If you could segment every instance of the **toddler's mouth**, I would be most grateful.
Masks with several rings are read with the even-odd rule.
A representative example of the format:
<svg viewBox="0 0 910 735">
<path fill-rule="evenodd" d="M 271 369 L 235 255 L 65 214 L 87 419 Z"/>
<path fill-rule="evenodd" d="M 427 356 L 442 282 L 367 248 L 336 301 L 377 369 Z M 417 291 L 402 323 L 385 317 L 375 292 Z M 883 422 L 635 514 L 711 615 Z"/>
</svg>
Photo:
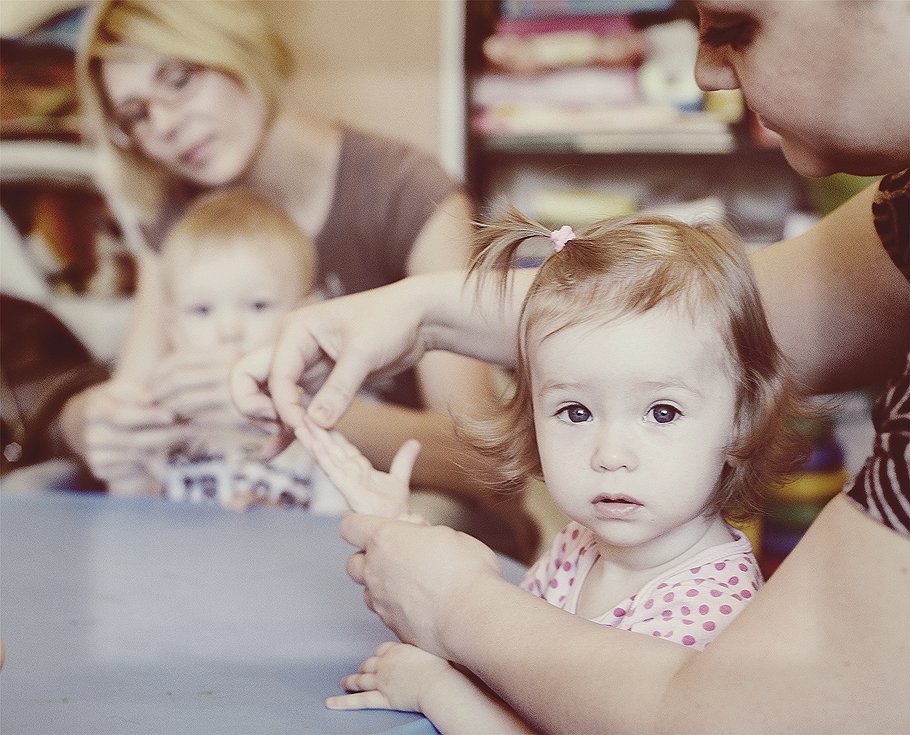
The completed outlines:
<svg viewBox="0 0 910 735">
<path fill-rule="evenodd" d="M 620 494 L 603 494 L 596 497 L 592 502 L 595 514 L 599 517 L 606 520 L 627 518 L 643 507 L 643 503 L 629 496 Z"/>
</svg>

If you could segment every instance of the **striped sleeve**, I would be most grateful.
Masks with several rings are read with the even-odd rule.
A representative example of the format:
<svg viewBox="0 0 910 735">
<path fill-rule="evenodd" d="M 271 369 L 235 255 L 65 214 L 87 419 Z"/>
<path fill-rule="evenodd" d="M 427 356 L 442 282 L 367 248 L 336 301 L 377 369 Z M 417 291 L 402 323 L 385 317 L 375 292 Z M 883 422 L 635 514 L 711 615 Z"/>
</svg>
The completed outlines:
<svg viewBox="0 0 910 735">
<path fill-rule="evenodd" d="M 873 422 L 876 432 L 872 453 L 859 473 L 846 490 L 847 495 L 875 519 L 898 532 L 910 536 L 910 354 L 903 372 L 890 380 L 880 395 L 873 410 Z M 903 172 L 883 178 L 873 206 L 875 226 L 885 248 L 894 262 L 910 280 L 910 171 Z"/>
</svg>

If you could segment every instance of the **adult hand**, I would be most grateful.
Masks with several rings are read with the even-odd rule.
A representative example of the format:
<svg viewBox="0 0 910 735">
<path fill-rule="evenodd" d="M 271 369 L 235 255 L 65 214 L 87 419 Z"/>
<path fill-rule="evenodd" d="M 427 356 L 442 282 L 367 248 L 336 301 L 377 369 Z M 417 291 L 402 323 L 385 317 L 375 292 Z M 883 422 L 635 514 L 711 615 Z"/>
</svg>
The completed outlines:
<svg viewBox="0 0 910 735">
<path fill-rule="evenodd" d="M 170 410 L 173 415 L 190 420 L 200 426 L 223 428 L 241 426 L 249 422 L 236 409 L 230 395 L 230 375 L 232 367 L 240 356 L 240 352 L 234 346 L 220 346 L 207 349 L 186 349 L 176 351 L 163 358 L 149 380 L 152 401 Z"/>
<path fill-rule="evenodd" d="M 461 614 L 459 601 L 469 599 L 473 587 L 483 577 L 501 578 L 501 565 L 493 551 L 472 537 L 443 526 L 425 526 L 373 516 L 350 514 L 341 521 L 341 534 L 344 539 L 361 550 L 350 557 L 347 564 L 348 573 L 354 581 L 365 586 L 364 596 L 367 604 L 401 640 L 448 659 L 444 637 L 450 615 L 456 620 Z"/>
<path fill-rule="evenodd" d="M 171 411 L 155 404 L 142 389 L 131 384 L 110 382 L 89 390 L 84 399 L 84 458 L 93 475 L 107 484 L 110 491 L 116 494 L 141 494 L 155 491 L 157 487 L 146 472 L 144 459 L 149 455 L 161 451 L 172 442 L 175 429 L 175 417 Z"/>
<path fill-rule="evenodd" d="M 234 367 L 231 380 L 232 395 L 240 411 L 251 418 L 265 420 L 278 418 L 295 430 L 302 429 L 305 411 L 320 427 L 332 428 L 345 411 L 367 377 L 395 374 L 414 365 L 428 348 L 420 329 L 420 313 L 407 280 L 387 286 L 301 307 L 285 317 L 281 333 L 273 348 L 265 348 L 249 354 Z"/>
</svg>

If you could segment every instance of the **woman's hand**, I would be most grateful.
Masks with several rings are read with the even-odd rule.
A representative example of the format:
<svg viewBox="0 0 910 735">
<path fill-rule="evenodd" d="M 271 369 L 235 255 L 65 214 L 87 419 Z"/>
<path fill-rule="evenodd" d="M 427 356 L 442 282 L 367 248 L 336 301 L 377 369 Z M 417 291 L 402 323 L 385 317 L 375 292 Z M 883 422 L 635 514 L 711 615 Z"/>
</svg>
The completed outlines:
<svg viewBox="0 0 910 735">
<path fill-rule="evenodd" d="M 301 443 L 311 453 L 327 476 L 344 497 L 353 511 L 393 518 L 408 516 L 409 510 L 409 485 L 414 463 L 420 450 L 420 443 L 414 439 L 405 442 L 394 457 L 389 474 L 376 470 L 361 452 L 337 431 L 326 431 L 304 415 L 305 431 L 299 431 Z"/>
<path fill-rule="evenodd" d="M 241 426 L 249 422 L 235 409 L 230 393 L 230 372 L 241 353 L 233 346 L 219 346 L 207 349 L 186 349 L 176 351 L 163 358 L 149 380 L 152 399 L 178 417 L 190 420 L 197 426 L 224 428 Z"/>
<path fill-rule="evenodd" d="M 279 419 L 295 430 L 302 429 L 304 411 L 320 426 L 331 429 L 344 412 L 367 377 L 397 373 L 416 364 L 426 349 L 420 333 L 420 313 L 411 295 L 412 289 L 405 280 L 388 286 L 301 307 L 285 317 L 281 333 L 273 348 L 264 348 L 249 354 L 233 370 L 231 384 L 233 398 L 241 412 L 255 420 Z"/>
<path fill-rule="evenodd" d="M 379 644 L 374 654 L 362 663 L 358 673 L 347 676 L 341 681 L 341 686 L 350 694 L 328 697 L 325 702 L 327 708 L 339 710 L 370 709 L 385 709 L 422 712 L 421 701 L 423 693 L 437 685 L 441 678 L 456 672 L 447 661 L 411 645 L 392 642 Z"/>
<path fill-rule="evenodd" d="M 113 494 L 144 494 L 158 492 L 158 485 L 146 471 L 146 458 L 154 453 L 164 451 L 174 439 L 175 417 L 171 411 L 155 404 L 141 388 L 130 384 L 110 382 L 89 390 L 83 397 L 83 457 L 93 475 L 107 484 Z"/>
<path fill-rule="evenodd" d="M 349 558 L 346 569 L 354 581 L 365 586 L 364 596 L 367 604 L 401 639 L 449 659 L 444 639 L 450 616 L 454 619 L 460 617 L 459 601 L 470 597 L 474 586 L 481 577 L 495 577 L 501 580 L 501 564 L 491 549 L 472 537 L 443 526 L 428 526 L 352 513 L 341 521 L 341 534 L 344 539 L 361 550 Z"/>
</svg>

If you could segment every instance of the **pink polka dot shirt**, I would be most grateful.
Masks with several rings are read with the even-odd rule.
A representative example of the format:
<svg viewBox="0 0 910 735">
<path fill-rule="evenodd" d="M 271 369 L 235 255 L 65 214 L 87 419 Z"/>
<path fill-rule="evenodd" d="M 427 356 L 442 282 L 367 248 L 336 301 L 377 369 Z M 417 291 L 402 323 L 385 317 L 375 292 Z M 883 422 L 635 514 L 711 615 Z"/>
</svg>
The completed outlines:
<svg viewBox="0 0 910 735">
<path fill-rule="evenodd" d="M 662 638 L 699 650 L 703 649 L 722 631 L 753 597 L 764 582 L 748 538 L 738 530 L 730 528 L 734 540 L 707 549 L 658 577 L 593 621 L 605 625 Z M 580 589 L 599 555 L 594 533 L 572 521 L 555 539 L 550 551 L 531 567 L 521 584 L 522 588 L 560 608 L 575 613 Z"/>
</svg>

